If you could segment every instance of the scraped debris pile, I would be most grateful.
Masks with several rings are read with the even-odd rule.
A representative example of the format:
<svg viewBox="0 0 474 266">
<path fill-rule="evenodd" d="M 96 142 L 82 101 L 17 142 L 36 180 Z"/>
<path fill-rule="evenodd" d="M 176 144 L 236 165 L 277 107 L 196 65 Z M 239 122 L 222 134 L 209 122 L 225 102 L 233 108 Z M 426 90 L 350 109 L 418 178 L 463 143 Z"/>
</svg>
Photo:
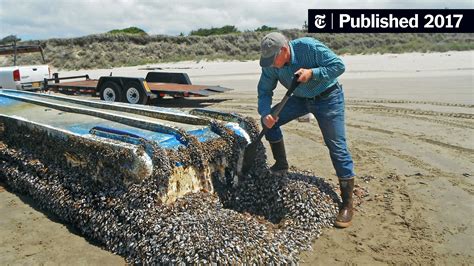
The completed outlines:
<svg viewBox="0 0 474 266">
<path fill-rule="evenodd" d="M 120 177 L 104 183 L 88 176 L 86 171 L 78 171 L 73 164 L 65 165 L 57 152 L 66 144 L 56 140 L 51 143 L 51 138 L 38 132 L 30 133 L 25 129 L 8 130 L 8 125 L 0 124 L 0 180 L 7 183 L 11 190 L 31 196 L 38 205 L 76 228 L 86 237 L 113 252 L 122 255 L 131 263 L 177 263 L 182 262 L 207 263 L 211 262 L 232 263 L 288 263 L 298 261 L 297 253 L 310 247 L 311 240 L 319 236 L 322 228 L 332 225 L 337 209 L 338 198 L 330 185 L 308 172 L 292 170 L 288 177 L 280 178 L 270 175 L 266 169 L 264 147 L 260 145 L 256 165 L 249 176 L 235 184 L 235 173 L 238 151 L 245 143 L 224 132 L 225 128 L 215 122 L 215 130 L 222 130 L 221 139 L 205 145 L 190 137 L 188 149 L 175 151 L 165 150 L 155 146 L 153 161 L 154 165 L 152 177 L 135 184 L 126 185 L 119 181 L 123 178 L 111 168 L 108 175 Z M 215 159 L 229 160 L 227 168 L 212 173 L 211 186 L 195 193 L 189 193 L 168 204 L 162 202 L 162 195 L 176 159 L 199 166 Z M 249 126 L 251 136 L 256 137 L 257 131 L 254 120 L 244 119 Z M 109 155 L 117 162 L 128 154 L 113 153 Z M 37 156 L 45 152 L 50 155 Z"/>
</svg>

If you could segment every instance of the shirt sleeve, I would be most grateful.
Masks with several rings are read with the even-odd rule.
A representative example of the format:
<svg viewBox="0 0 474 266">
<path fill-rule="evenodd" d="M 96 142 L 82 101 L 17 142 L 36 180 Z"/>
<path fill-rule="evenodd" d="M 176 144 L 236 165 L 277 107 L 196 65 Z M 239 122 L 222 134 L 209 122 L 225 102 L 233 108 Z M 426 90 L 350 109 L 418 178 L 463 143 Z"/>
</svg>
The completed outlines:
<svg viewBox="0 0 474 266">
<path fill-rule="evenodd" d="M 272 101 L 273 91 L 276 87 L 278 81 L 278 77 L 274 70 L 270 67 L 262 68 L 262 72 L 260 78 L 257 89 L 258 89 L 258 112 L 262 117 L 267 115 L 271 113 L 271 107 Z"/>
<path fill-rule="evenodd" d="M 331 50 L 323 44 L 316 42 L 313 50 L 314 54 L 314 58 L 316 62 L 319 67 L 312 68 L 313 75 L 313 79 L 318 80 L 328 80 L 335 79 L 342 74 L 345 70 L 345 66 L 342 60 Z"/>
</svg>

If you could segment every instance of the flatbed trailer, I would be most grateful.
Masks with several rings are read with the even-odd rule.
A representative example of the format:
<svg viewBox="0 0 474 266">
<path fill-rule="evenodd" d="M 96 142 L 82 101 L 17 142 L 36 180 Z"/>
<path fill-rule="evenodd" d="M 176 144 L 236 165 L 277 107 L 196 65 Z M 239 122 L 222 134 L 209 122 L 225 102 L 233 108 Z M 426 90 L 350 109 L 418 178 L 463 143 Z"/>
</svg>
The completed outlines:
<svg viewBox="0 0 474 266">
<path fill-rule="evenodd" d="M 53 73 L 53 78 L 44 80 L 45 90 L 52 90 L 67 93 L 76 92 L 90 94 L 98 96 L 103 100 L 114 102 L 124 102 L 134 104 L 145 104 L 151 99 L 158 98 L 162 98 L 167 95 L 177 98 L 188 97 L 203 97 L 232 90 L 221 86 L 193 85 L 186 73 L 158 72 L 149 72 L 145 79 L 133 77 L 107 76 L 103 76 L 98 79 L 90 79 L 88 75 L 64 77 L 59 77 L 58 73 Z M 74 81 L 63 81 L 74 79 Z"/>
</svg>

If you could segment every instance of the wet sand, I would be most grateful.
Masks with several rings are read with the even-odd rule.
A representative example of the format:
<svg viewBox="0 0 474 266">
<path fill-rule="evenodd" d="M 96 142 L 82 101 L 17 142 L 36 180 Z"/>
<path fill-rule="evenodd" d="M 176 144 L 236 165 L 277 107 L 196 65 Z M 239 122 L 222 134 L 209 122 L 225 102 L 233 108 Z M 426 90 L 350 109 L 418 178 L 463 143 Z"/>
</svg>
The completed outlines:
<svg viewBox="0 0 474 266">
<path fill-rule="evenodd" d="M 474 264 L 474 252 L 471 247 L 474 243 L 474 133 L 474 51 L 425 54 L 377 55 L 343 56 L 347 70 L 340 79 L 345 90 L 347 137 L 358 175 L 357 184 L 370 193 L 360 200 L 353 226 L 343 230 L 332 228 L 324 230 L 322 236 L 313 243 L 313 250 L 301 254 L 301 264 L 313 265 L 354 263 L 359 264 L 428 264 Z M 28 198 L 13 194 L 0 186 L 0 264 L 126 264 L 122 258 L 101 249 L 52 217 L 38 210 Z M 242 62 L 190 62 L 150 65 L 168 71 L 186 71 L 195 84 L 221 85 L 235 90 L 208 98 L 164 99 L 155 103 L 160 106 L 187 109 L 202 107 L 231 112 L 237 112 L 257 118 L 256 89 L 260 70 L 257 61 Z M 290 165 L 300 169 L 309 169 L 335 184 L 337 180 L 316 121 L 307 123 L 292 122 L 283 127 Z M 141 67 L 86 71 L 60 72 L 61 75 L 89 73 L 92 78 L 108 74 L 145 77 L 147 70 L 137 70 Z M 278 85 L 275 94 L 275 102 L 283 96 L 285 89 Z"/>
</svg>

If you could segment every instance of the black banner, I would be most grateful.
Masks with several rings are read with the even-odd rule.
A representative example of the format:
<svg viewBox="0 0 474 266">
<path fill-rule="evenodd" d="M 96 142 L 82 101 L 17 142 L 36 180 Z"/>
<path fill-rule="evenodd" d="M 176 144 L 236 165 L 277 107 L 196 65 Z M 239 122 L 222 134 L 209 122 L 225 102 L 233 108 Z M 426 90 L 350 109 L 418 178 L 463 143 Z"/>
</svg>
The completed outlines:
<svg viewBox="0 0 474 266">
<path fill-rule="evenodd" d="M 308 32 L 313 33 L 474 33 L 474 9 L 308 9 Z"/>
</svg>

